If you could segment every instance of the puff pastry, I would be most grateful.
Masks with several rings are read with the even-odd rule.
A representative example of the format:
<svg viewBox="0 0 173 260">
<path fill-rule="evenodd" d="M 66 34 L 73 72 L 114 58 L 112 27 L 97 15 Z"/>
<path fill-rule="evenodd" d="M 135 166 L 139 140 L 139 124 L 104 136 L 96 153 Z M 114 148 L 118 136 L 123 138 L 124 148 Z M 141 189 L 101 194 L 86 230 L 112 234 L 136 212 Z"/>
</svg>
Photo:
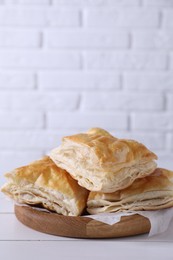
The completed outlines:
<svg viewBox="0 0 173 260">
<path fill-rule="evenodd" d="M 103 193 L 91 192 L 88 198 L 87 207 L 87 211 L 91 214 L 96 214 L 104 212 L 118 212 L 127 210 L 131 210 L 135 211 L 140 210 L 156 210 L 171 207 L 173 206 L 173 172 L 165 169 L 157 168 L 151 175 L 140 179 L 135 180 L 132 185 L 127 188 L 123 190 L 112 193 Z"/>
<path fill-rule="evenodd" d="M 2 187 L 2 191 L 7 195 L 19 203 L 23 203 L 33 205 L 41 205 L 45 208 L 56 212 L 60 214 L 72 216 L 82 215 L 81 214 L 86 207 L 86 203 L 88 195 L 88 191 L 82 187 L 79 186 L 76 180 L 75 180 L 64 170 L 56 166 L 50 158 L 46 156 L 42 159 L 34 162 L 27 166 L 21 167 L 5 175 L 9 182 Z"/>
<path fill-rule="evenodd" d="M 133 140 L 128 140 L 115 138 L 106 131 L 99 128 L 94 128 L 85 133 L 77 134 L 72 136 L 64 137 L 61 145 L 50 152 L 51 159 L 60 167 L 66 170 L 71 174 L 73 178 L 77 180 L 80 185 L 91 191 L 96 191 L 110 193 L 125 188 L 132 184 L 135 179 L 143 177 L 152 173 L 157 166 L 154 160 L 158 158 L 154 153 L 148 150 L 144 145 Z"/>
</svg>

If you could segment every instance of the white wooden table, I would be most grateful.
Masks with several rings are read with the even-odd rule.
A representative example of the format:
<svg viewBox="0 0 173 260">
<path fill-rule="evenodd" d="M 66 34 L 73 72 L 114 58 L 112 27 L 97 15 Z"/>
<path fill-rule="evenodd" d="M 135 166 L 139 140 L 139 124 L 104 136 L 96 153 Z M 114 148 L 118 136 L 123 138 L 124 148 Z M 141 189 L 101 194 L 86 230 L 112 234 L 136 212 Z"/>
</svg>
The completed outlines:
<svg viewBox="0 0 173 260">
<path fill-rule="evenodd" d="M 4 198 L 3 195 L 0 195 L 0 260 L 28 260 L 39 259 L 43 260 L 48 259 L 73 259 L 77 260 L 94 259 L 109 259 L 113 260 L 118 259 L 118 260 L 125 259 L 131 260 L 140 259 L 140 260 L 147 259 L 167 260 L 168 259 L 173 260 L 173 222 L 172 222 L 168 231 L 157 236 L 148 238 L 148 235 L 143 235 L 126 238 L 110 239 L 76 239 L 60 237 L 44 234 L 33 230 L 20 223 L 16 218 L 13 211 L 13 203 Z"/>
</svg>

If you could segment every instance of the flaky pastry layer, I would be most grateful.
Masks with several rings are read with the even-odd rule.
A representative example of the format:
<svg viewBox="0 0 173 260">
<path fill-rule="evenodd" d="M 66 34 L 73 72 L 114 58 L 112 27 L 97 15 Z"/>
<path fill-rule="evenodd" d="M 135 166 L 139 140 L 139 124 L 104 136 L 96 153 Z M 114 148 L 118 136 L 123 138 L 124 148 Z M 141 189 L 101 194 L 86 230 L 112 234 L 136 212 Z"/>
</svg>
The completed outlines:
<svg viewBox="0 0 173 260">
<path fill-rule="evenodd" d="M 74 216 L 81 215 L 81 214 L 86 206 L 86 202 L 88 194 L 88 191 L 82 187 L 80 187 L 76 181 L 64 170 L 56 166 L 52 160 L 48 157 L 44 157 L 43 159 L 35 162 L 27 166 L 21 167 L 5 175 L 8 181 L 2 188 L 2 192 L 3 192 L 10 197 L 16 201 L 20 203 L 25 203 L 31 205 L 40 205 L 47 209 L 54 211 L 60 214 Z"/>
<path fill-rule="evenodd" d="M 117 212 L 129 210 L 135 211 L 140 210 L 155 210 L 172 207 L 173 205 L 173 172 L 161 168 L 157 168 L 150 176 L 143 177 L 145 178 L 135 180 L 132 185 L 125 189 L 111 193 L 106 193 L 90 192 L 88 199 L 87 206 L 87 211 L 91 214 L 96 214 L 106 212 Z"/>
<path fill-rule="evenodd" d="M 128 140 L 115 138 L 106 131 L 102 129 L 97 128 L 89 130 L 87 133 L 64 137 L 61 146 L 51 151 L 50 156 L 55 163 L 55 164 L 69 172 L 78 182 L 82 186 L 91 191 L 107 192 L 107 193 L 122 189 L 132 184 L 134 180 L 151 174 L 157 166 L 154 160 L 158 158 L 156 155 L 147 149 L 144 145 L 133 140 Z"/>
</svg>

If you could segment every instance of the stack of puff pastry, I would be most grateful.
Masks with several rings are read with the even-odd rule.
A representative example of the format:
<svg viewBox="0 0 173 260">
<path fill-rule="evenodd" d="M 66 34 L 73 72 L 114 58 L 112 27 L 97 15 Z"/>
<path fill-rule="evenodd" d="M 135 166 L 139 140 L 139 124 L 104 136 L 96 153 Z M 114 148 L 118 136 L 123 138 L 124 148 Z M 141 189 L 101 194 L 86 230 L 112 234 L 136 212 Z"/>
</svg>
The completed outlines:
<svg viewBox="0 0 173 260">
<path fill-rule="evenodd" d="M 2 188 L 4 193 L 19 203 L 24 203 L 30 205 L 36 205 L 67 216 L 78 216 L 84 213 L 95 214 L 106 212 L 113 212 L 133 210 L 154 210 L 166 208 L 173 206 L 173 172 L 165 169 L 157 168 L 156 161 L 158 157 L 145 146 L 137 141 L 124 139 L 119 139 L 113 136 L 105 130 L 98 128 L 92 128 L 87 132 L 74 135 L 63 138 L 62 143 L 59 147 L 52 150 L 49 155 L 41 159 L 26 166 L 18 168 L 11 172 L 6 174 L 8 181 Z"/>
</svg>

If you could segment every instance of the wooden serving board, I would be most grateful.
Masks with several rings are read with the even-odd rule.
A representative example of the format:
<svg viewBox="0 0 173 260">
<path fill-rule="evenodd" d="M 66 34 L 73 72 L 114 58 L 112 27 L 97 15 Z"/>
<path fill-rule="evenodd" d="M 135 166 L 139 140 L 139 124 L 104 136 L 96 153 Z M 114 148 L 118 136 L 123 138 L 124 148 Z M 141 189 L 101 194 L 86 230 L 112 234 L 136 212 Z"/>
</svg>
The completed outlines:
<svg viewBox="0 0 173 260">
<path fill-rule="evenodd" d="M 116 223 L 117 224 L 110 225 L 97 221 L 87 217 L 75 217 L 58 215 L 57 213 L 52 213 L 40 211 L 31 207 L 15 205 L 15 214 L 18 220 L 27 226 L 33 229 L 41 232 L 59 236 L 78 238 L 112 238 L 130 236 L 148 233 L 150 229 L 150 223 L 148 219 L 142 216 L 137 214 L 129 216 L 122 217 L 120 222 Z"/>
</svg>

